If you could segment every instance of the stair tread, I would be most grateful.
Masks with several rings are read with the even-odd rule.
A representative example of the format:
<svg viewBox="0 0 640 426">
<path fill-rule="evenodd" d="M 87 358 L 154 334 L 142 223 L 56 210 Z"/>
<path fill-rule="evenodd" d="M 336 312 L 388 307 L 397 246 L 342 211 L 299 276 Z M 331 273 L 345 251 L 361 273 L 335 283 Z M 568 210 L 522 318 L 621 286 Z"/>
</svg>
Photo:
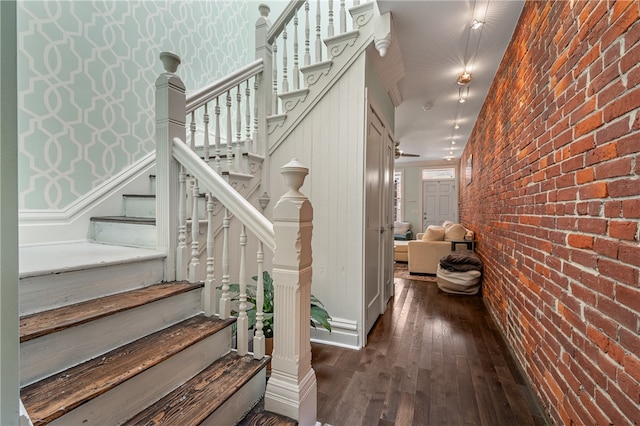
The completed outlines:
<svg viewBox="0 0 640 426">
<path fill-rule="evenodd" d="M 93 221 L 111 222 L 130 223 L 142 224 L 155 225 L 157 219 L 153 218 L 144 217 L 126 216 L 100 216 L 96 217 L 91 217 L 90 220 Z"/>
<path fill-rule="evenodd" d="M 115 349 L 103 355 L 68 369 L 25 387 L 21 391 L 21 399 L 34 424 L 41 425 L 51 421 L 167 359 L 173 355 L 195 343 L 202 340 L 233 323 L 236 319 L 221 320 L 208 318 L 203 315 L 198 315 Z"/>
<path fill-rule="evenodd" d="M 121 196 L 126 197 L 147 198 L 152 199 L 156 198 L 156 195 L 154 194 L 124 194 Z"/>
<path fill-rule="evenodd" d="M 236 426 L 296 426 L 299 424 L 296 420 L 289 417 L 265 410 L 264 407 L 264 397 L 256 405 Z"/>
<path fill-rule="evenodd" d="M 225 402 L 251 378 L 267 365 L 270 357 L 266 357 L 261 360 L 254 360 L 252 355 L 240 356 L 233 352 L 214 362 L 200 373 L 123 424 L 128 425 L 152 425 L 165 424 L 186 426 L 193 425 L 198 425 Z"/>
<path fill-rule="evenodd" d="M 112 314 L 130 309 L 178 294 L 202 287 L 202 283 L 171 282 L 167 283 L 156 284 L 142 288 L 115 294 L 29 315 L 20 318 L 20 343 L 33 339 L 107 316 Z"/>
</svg>

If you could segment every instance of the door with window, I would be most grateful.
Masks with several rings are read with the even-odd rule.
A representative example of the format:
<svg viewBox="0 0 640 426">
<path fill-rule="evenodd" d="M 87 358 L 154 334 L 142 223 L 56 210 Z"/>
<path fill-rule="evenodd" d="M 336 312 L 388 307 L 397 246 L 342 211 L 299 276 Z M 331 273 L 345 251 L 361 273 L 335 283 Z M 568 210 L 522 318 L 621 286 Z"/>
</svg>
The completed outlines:
<svg viewBox="0 0 640 426">
<path fill-rule="evenodd" d="M 457 187 L 455 178 L 450 179 L 437 179 L 423 180 L 423 204 L 422 208 L 423 214 L 422 230 L 426 229 L 430 225 L 441 225 L 446 219 L 457 223 L 458 219 Z"/>
</svg>

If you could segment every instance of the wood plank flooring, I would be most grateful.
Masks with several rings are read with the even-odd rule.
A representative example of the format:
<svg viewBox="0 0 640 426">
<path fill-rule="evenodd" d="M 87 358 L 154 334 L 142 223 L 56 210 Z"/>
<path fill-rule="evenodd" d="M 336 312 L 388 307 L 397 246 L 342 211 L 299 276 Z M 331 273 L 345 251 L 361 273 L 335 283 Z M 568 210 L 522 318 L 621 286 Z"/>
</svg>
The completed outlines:
<svg viewBox="0 0 640 426">
<path fill-rule="evenodd" d="M 452 296 L 439 291 L 436 283 L 395 278 L 395 293 L 384 315 L 380 317 L 369 335 L 366 347 L 359 351 L 312 343 L 313 363 L 318 384 L 318 422 L 335 426 L 411 425 L 426 426 L 463 425 L 512 426 L 549 424 L 545 414 L 541 411 L 483 303 L 481 296 Z"/>
</svg>

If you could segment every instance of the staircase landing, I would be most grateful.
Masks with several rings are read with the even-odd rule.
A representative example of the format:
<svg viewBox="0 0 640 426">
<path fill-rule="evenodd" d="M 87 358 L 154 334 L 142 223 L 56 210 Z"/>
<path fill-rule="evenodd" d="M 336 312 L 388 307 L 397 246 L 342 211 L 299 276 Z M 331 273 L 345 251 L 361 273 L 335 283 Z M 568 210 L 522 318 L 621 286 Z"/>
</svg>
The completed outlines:
<svg viewBox="0 0 640 426">
<path fill-rule="evenodd" d="M 67 243 L 55 243 L 43 245 L 19 247 L 19 264 L 20 278 L 32 277 L 57 272 L 65 272 L 124 263 L 165 257 L 164 253 L 155 250 L 85 242 L 71 242 Z"/>
</svg>

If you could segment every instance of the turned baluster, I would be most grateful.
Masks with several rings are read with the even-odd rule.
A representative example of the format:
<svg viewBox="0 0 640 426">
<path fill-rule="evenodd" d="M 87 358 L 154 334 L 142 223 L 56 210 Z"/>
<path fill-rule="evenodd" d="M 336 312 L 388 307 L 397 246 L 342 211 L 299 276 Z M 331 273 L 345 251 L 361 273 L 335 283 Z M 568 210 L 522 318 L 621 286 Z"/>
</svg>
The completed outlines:
<svg viewBox="0 0 640 426">
<path fill-rule="evenodd" d="M 191 235 L 191 260 L 189 268 L 189 282 L 197 282 L 200 274 L 199 249 L 198 234 L 199 236 L 199 221 L 198 206 L 199 192 L 198 181 L 194 177 L 193 181 L 192 210 L 191 222 L 192 220 Z"/>
<path fill-rule="evenodd" d="M 310 65 L 311 61 L 310 48 L 310 17 L 309 19 L 310 9 L 309 0 L 306 0 L 304 5 L 305 9 L 305 46 L 304 61 L 304 65 L 306 66 Z"/>
<path fill-rule="evenodd" d="M 221 157 L 221 143 L 220 134 L 221 130 L 220 123 L 220 118 L 221 110 L 219 102 L 219 97 L 216 97 L 215 116 L 215 141 L 216 163 L 216 170 L 218 174 L 222 174 Z"/>
<path fill-rule="evenodd" d="M 254 112 L 253 125 L 254 129 L 253 134 L 253 153 L 260 153 L 259 140 L 259 93 L 258 76 L 256 76 L 254 80 Z"/>
<path fill-rule="evenodd" d="M 204 305 L 205 315 L 208 316 L 215 314 L 215 296 L 216 292 L 215 283 L 214 248 L 215 236 L 214 232 L 213 213 L 214 208 L 213 197 L 211 193 L 206 193 L 207 207 L 207 230 L 206 253 L 207 257 L 206 264 L 206 273 L 204 299 Z"/>
<path fill-rule="evenodd" d="M 321 28 L 321 17 L 320 4 L 320 0 L 317 0 L 316 19 L 316 38 L 315 45 L 316 63 L 322 62 L 322 51 Z"/>
<path fill-rule="evenodd" d="M 246 311 L 247 309 L 247 293 L 246 258 L 246 249 L 247 241 L 246 228 L 243 223 L 241 227 L 240 242 L 239 278 L 239 312 L 237 322 L 237 353 L 242 356 L 248 354 L 248 319 Z"/>
<path fill-rule="evenodd" d="M 235 172 L 245 173 L 242 166 L 243 157 L 242 153 L 244 152 L 243 147 L 244 144 L 242 138 L 242 117 L 241 108 L 242 96 L 240 84 L 237 85 L 236 92 L 236 142 L 235 146 L 236 150 L 235 159 Z"/>
<path fill-rule="evenodd" d="M 346 13 L 345 0 L 340 0 L 340 32 L 341 34 L 346 32 L 346 21 L 347 23 L 346 17 Z"/>
<path fill-rule="evenodd" d="M 190 147 L 194 152 L 196 144 L 195 141 L 196 128 L 195 115 L 195 111 L 191 113 L 190 130 Z"/>
<path fill-rule="evenodd" d="M 245 143 L 244 152 L 253 152 L 251 141 L 251 107 L 250 96 L 251 92 L 249 84 L 249 80 L 247 80 L 245 90 L 245 99 L 246 97 L 245 106 Z"/>
<path fill-rule="evenodd" d="M 231 90 L 227 91 L 226 106 L 226 112 L 227 132 L 226 136 L 227 150 L 227 170 L 230 174 L 233 170 L 233 145 L 232 138 L 233 140 L 232 121 L 232 101 Z"/>
<path fill-rule="evenodd" d="M 187 226 L 186 219 L 187 215 L 186 202 L 187 204 L 186 183 L 187 179 L 184 167 L 181 166 L 179 174 L 178 209 L 178 243 L 176 255 L 176 279 L 183 280 L 187 278 L 186 267 L 188 259 L 187 256 L 187 250 L 188 250 L 186 242 Z"/>
<path fill-rule="evenodd" d="M 289 87 L 287 71 L 288 73 L 288 58 L 287 41 L 288 37 L 287 30 L 287 25 L 285 24 L 282 35 L 282 65 L 283 63 L 282 69 L 283 77 L 281 91 L 283 93 L 289 92 Z"/>
<path fill-rule="evenodd" d="M 300 89 L 300 82 L 298 56 L 299 45 L 298 38 L 298 33 L 299 27 L 298 22 L 297 9 L 294 18 L 294 30 L 293 53 L 293 60 L 294 62 L 292 74 L 293 74 L 293 82 L 294 90 Z"/>
<path fill-rule="evenodd" d="M 225 214 L 223 220 L 223 238 L 222 257 L 221 261 L 222 271 L 221 286 L 222 284 L 221 293 L 219 315 L 220 319 L 226 319 L 230 317 L 231 313 L 231 304 L 229 290 L 229 232 L 230 218 L 228 209 L 225 206 Z"/>
<path fill-rule="evenodd" d="M 264 258 L 263 243 L 259 240 L 257 255 L 257 273 L 256 296 L 256 319 L 254 341 L 253 346 L 255 359 L 262 359 L 265 355 L 265 338 L 263 330 L 264 312 L 263 313 L 264 301 L 264 279 L 263 275 L 264 267 Z"/>
<path fill-rule="evenodd" d="M 333 37 L 334 35 L 334 22 L 333 13 L 334 15 L 333 8 L 333 0 L 329 0 L 328 3 L 328 22 L 327 33 L 328 37 Z"/>
<path fill-rule="evenodd" d="M 272 110 L 273 114 L 278 114 L 279 110 L 278 94 L 277 69 L 277 39 L 274 40 L 272 55 L 272 68 L 273 80 L 272 84 L 273 92 L 273 103 Z"/>
<path fill-rule="evenodd" d="M 204 126 L 204 161 L 210 166 L 210 151 L 209 128 L 209 123 L 208 104 L 204 104 L 204 114 L 203 118 Z"/>
</svg>

